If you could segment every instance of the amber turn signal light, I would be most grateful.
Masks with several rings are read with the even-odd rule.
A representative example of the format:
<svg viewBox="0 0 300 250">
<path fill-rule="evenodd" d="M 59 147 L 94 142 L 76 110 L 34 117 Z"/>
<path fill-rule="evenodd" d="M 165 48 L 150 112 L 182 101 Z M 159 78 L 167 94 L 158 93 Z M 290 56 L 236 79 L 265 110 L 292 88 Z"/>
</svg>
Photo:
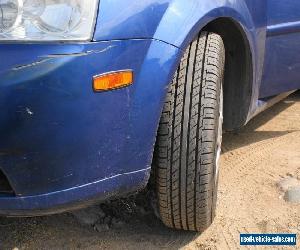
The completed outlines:
<svg viewBox="0 0 300 250">
<path fill-rule="evenodd" d="M 93 77 L 93 87 L 94 91 L 98 92 L 105 91 L 122 88 L 131 85 L 133 82 L 133 71 L 129 70 L 122 70 L 124 71 L 119 71 L 107 73 L 96 76 Z"/>
</svg>

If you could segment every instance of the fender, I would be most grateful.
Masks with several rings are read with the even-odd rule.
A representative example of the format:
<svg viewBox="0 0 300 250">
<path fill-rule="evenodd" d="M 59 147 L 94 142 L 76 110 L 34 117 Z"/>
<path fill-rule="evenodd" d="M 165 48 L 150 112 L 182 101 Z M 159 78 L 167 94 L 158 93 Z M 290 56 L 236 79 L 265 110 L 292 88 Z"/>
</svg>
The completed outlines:
<svg viewBox="0 0 300 250">
<path fill-rule="evenodd" d="M 153 37 L 159 40 L 165 41 L 181 48 L 185 49 L 188 45 L 205 26 L 220 17 L 228 18 L 234 21 L 239 27 L 247 41 L 252 60 L 252 83 L 251 102 L 244 123 L 248 122 L 256 111 L 258 106 L 259 91 L 261 84 L 264 63 L 267 23 L 266 14 L 267 10 L 266 1 L 245 1 L 241 0 L 237 1 L 224 1 L 220 0 L 200 1 L 185 1 L 177 0 L 172 2 L 162 19 Z"/>
<path fill-rule="evenodd" d="M 251 103 L 249 109 L 247 121 L 252 117 L 256 110 L 258 105 L 259 87 L 260 88 L 263 70 L 265 51 L 266 36 L 267 16 L 267 1 L 255 0 L 206 0 L 202 1 L 196 0 L 185 1 L 181 0 L 126 0 L 122 1 L 116 0 L 102 0 L 100 3 L 99 12 L 94 37 L 94 41 L 105 40 L 134 39 L 154 39 L 162 41 L 184 50 L 197 34 L 209 23 L 221 17 L 233 20 L 239 27 L 248 42 L 252 60 L 252 67 L 253 73 L 251 77 L 253 84 L 251 96 Z M 112 20 L 112 16 L 117 17 Z"/>
<path fill-rule="evenodd" d="M 256 49 L 256 44 L 260 42 L 256 38 L 260 36 L 261 30 L 266 31 L 266 15 L 267 7 L 265 1 L 257 0 L 241 0 L 237 1 L 229 0 L 209 0 L 205 1 L 193 0 L 188 1 L 178 0 L 126 0 L 122 1 L 116 0 L 101 0 L 100 4 L 98 17 L 94 37 L 94 41 L 127 39 L 152 38 L 166 42 L 180 48 L 185 48 L 202 28 L 215 19 L 222 17 L 227 17 L 236 21 L 243 29 L 249 41 L 253 53 Z M 117 17 L 112 20 L 112 16 Z M 260 41 L 263 43 L 265 39 Z"/>
</svg>

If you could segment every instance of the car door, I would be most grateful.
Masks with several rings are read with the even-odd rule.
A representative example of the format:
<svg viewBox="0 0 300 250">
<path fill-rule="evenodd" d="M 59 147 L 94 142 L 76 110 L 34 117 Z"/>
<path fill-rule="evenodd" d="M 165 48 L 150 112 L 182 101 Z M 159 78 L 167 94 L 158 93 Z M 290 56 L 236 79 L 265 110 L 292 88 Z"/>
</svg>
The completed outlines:
<svg viewBox="0 0 300 250">
<path fill-rule="evenodd" d="M 296 89 L 300 89 L 300 0 L 268 0 L 268 24 L 267 31 L 266 50 L 264 66 L 264 72 L 260 92 L 260 98 L 272 96 L 284 92 Z"/>
</svg>

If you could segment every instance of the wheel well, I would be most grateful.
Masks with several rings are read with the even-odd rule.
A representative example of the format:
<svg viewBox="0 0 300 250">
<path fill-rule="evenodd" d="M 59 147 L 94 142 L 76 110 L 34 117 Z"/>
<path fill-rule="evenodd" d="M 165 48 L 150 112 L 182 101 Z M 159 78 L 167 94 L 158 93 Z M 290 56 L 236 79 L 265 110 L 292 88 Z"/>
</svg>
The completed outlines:
<svg viewBox="0 0 300 250">
<path fill-rule="evenodd" d="M 225 47 L 226 53 L 226 57 L 224 83 L 224 126 L 225 130 L 233 130 L 243 126 L 246 122 L 249 109 L 251 104 L 253 75 L 252 72 L 252 59 L 250 47 L 247 39 L 241 27 L 234 20 L 227 18 L 219 18 L 208 24 L 204 29 L 204 30 L 217 33 L 222 37 Z"/>
</svg>

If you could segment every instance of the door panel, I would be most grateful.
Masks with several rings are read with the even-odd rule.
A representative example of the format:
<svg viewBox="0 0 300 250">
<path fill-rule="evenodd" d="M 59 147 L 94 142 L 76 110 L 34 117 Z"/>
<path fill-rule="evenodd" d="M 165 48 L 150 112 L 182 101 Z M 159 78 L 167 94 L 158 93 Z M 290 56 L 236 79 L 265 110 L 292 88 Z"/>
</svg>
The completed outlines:
<svg viewBox="0 0 300 250">
<path fill-rule="evenodd" d="M 300 89 L 300 0 L 268 0 L 268 26 L 267 30 L 266 53 L 263 78 L 260 93 L 260 98 L 276 95 L 280 93 L 296 89 Z"/>
</svg>

